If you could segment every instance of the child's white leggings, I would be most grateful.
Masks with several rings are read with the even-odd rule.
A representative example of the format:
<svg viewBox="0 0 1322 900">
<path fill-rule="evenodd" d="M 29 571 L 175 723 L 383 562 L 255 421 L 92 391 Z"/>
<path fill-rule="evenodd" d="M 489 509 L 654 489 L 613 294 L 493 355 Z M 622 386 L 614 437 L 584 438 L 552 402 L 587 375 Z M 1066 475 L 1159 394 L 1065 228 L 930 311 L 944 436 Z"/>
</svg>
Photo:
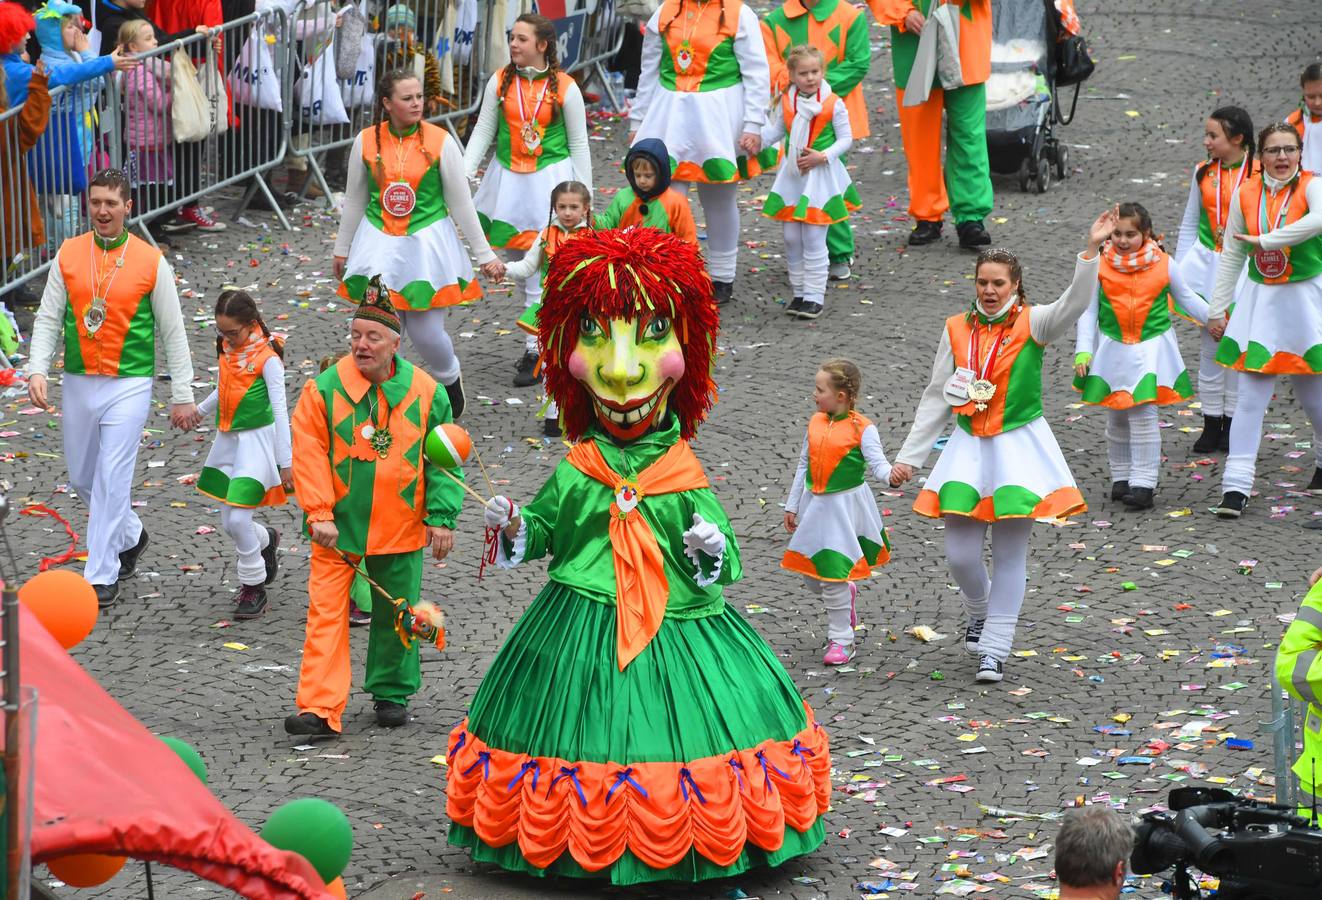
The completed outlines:
<svg viewBox="0 0 1322 900">
<path fill-rule="evenodd" d="M 270 536 L 266 528 L 254 522 L 254 509 L 222 505 L 220 512 L 222 528 L 235 543 L 237 554 L 237 575 L 242 585 L 260 585 L 264 583 L 266 575 L 264 562 L 260 554 L 269 544 Z"/>
<path fill-rule="evenodd" d="M 1219 365 L 1214 361 L 1219 343 L 1204 328 L 1201 333 L 1198 378 L 1198 398 L 1201 402 L 1203 416 L 1234 416 L 1237 404 L 1238 384 L 1238 372 Z"/>
<path fill-rule="evenodd" d="M 698 182 L 696 186 L 698 198 L 703 210 L 707 239 L 705 243 L 704 252 L 708 273 L 713 281 L 731 283 L 735 280 L 740 225 L 737 201 L 737 183 L 721 184 L 711 184 Z M 681 194 L 688 195 L 689 183 L 677 181 L 670 185 Z"/>
<path fill-rule="evenodd" d="M 851 622 L 852 605 L 851 600 L 852 591 L 850 582 L 827 582 L 804 575 L 804 580 L 809 590 L 822 600 L 827 612 L 828 626 L 828 639 L 845 645 L 852 644 L 854 640 L 854 631 Z"/>
<path fill-rule="evenodd" d="M 1026 588 L 1026 566 L 1032 519 L 1008 519 L 990 524 L 993 571 L 990 577 L 983 558 L 983 547 L 989 524 L 967 517 L 948 515 L 944 517 L 946 554 L 950 573 L 960 588 L 968 618 L 986 620 L 977 652 L 993 656 L 1003 662 L 1008 658 Z"/>
<path fill-rule="evenodd" d="M 1155 488 L 1157 484 L 1161 451 L 1157 407 L 1153 404 L 1143 404 L 1126 410 L 1108 410 L 1106 433 L 1112 481 L 1127 481 L 1131 487 Z"/>
<path fill-rule="evenodd" d="M 805 302 L 823 303 L 829 269 L 826 226 L 786 221 L 783 226 L 790 283 L 794 296 L 804 298 Z"/>
</svg>

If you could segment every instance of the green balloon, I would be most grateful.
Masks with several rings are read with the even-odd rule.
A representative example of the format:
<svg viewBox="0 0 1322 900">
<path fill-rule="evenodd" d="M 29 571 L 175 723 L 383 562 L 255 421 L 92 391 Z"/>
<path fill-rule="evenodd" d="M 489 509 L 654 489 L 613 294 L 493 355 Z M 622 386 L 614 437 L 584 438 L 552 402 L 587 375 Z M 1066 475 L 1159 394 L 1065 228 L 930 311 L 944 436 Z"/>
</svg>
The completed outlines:
<svg viewBox="0 0 1322 900">
<path fill-rule="evenodd" d="M 330 882 L 341 875 L 349 859 L 353 844 L 352 830 L 348 819 L 340 809 L 325 800 L 308 797 L 291 801 L 276 809 L 270 816 L 259 834 L 261 838 L 276 848 L 300 854 L 310 862 L 324 882 Z"/>
<path fill-rule="evenodd" d="M 199 753 L 189 744 L 175 737 L 163 736 L 159 739 L 173 750 L 195 775 L 205 784 L 207 783 L 207 768 Z"/>
</svg>

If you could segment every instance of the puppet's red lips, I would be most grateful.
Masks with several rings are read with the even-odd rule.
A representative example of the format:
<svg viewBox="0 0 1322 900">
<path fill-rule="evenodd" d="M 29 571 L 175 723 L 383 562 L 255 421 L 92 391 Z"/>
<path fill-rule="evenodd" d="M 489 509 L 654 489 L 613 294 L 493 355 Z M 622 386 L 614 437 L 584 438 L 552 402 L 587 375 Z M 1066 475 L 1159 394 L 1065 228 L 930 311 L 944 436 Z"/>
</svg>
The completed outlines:
<svg viewBox="0 0 1322 900">
<path fill-rule="evenodd" d="M 593 396 L 600 417 L 622 428 L 628 428 L 646 420 L 653 414 L 660 400 L 673 383 L 669 379 L 650 395 L 624 404 L 617 403 Z"/>
</svg>

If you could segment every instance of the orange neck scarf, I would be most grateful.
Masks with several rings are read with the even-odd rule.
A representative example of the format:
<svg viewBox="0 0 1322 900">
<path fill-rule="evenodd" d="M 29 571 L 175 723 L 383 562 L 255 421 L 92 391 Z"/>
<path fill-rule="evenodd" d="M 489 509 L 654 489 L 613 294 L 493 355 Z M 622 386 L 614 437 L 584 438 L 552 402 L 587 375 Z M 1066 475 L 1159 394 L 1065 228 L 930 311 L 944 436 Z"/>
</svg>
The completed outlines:
<svg viewBox="0 0 1322 900">
<path fill-rule="evenodd" d="M 573 445 L 566 460 L 584 474 L 610 488 L 614 495 L 610 507 L 609 537 L 612 545 L 617 589 L 617 655 L 620 672 L 639 655 L 657 633 L 663 620 L 669 590 L 660 549 L 650 526 L 637 507 L 648 496 L 710 487 L 705 474 L 687 441 L 678 441 L 663 455 L 631 480 L 611 470 L 593 439 L 588 439 Z"/>
</svg>

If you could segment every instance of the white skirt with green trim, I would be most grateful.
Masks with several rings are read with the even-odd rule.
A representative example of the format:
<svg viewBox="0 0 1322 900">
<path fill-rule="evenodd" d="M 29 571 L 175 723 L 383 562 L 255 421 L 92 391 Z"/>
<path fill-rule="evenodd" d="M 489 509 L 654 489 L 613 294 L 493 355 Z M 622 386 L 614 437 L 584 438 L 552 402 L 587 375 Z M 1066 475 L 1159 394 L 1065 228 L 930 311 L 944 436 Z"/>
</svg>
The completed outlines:
<svg viewBox="0 0 1322 900">
<path fill-rule="evenodd" d="M 845 491 L 819 494 L 804 490 L 798 512 L 798 526 L 792 535 L 781 563 L 782 567 L 824 581 L 845 581 L 868 577 L 874 568 L 889 562 L 889 538 L 870 488 L 865 484 Z"/>
<path fill-rule="evenodd" d="M 1217 352 L 1216 361 L 1223 366 L 1237 370 L 1269 374 L 1322 374 L 1322 275 L 1305 281 L 1270 285 L 1243 278 L 1237 287 L 1235 308 Z"/>
<path fill-rule="evenodd" d="M 532 172 L 516 174 L 493 157 L 487 168 L 474 196 L 474 202 L 482 228 L 490 245 L 498 249 L 527 250 L 532 246 L 537 234 L 549 226 L 551 192 L 562 181 L 574 180 L 573 162 L 567 158 Z"/>
<path fill-rule="evenodd" d="M 1101 333 L 1087 376 L 1074 378 L 1073 387 L 1080 392 L 1084 403 L 1116 409 L 1127 409 L 1137 405 L 1153 403 L 1160 405 L 1176 404 L 1188 400 L 1195 391 L 1180 352 L 1174 330 L 1170 328 L 1156 336 L 1135 344 L 1123 343 Z"/>
<path fill-rule="evenodd" d="M 276 460 L 275 424 L 270 424 L 254 429 L 227 432 L 218 431 L 197 483 L 200 492 L 222 503 L 236 507 L 251 508 L 284 504 L 285 497 Z"/>
<path fill-rule="evenodd" d="M 674 180 L 714 183 L 730 183 L 748 179 L 760 173 L 761 167 L 756 158 L 747 158 L 737 146 L 744 129 L 744 86 L 737 84 L 729 87 L 697 92 L 673 91 L 658 85 L 652 94 L 652 100 L 636 132 L 636 141 L 656 137 L 664 142 L 672 160 Z"/>
<path fill-rule="evenodd" d="M 404 298 L 403 311 L 422 311 L 471 301 L 481 297 L 481 289 L 475 278 L 471 259 L 451 218 L 447 217 L 408 235 L 390 235 L 380 230 L 364 216 L 355 233 L 347 261 L 341 294 L 348 299 L 360 301 L 370 277 L 380 274 L 386 287 Z"/>
<path fill-rule="evenodd" d="M 861 208 L 861 199 L 844 166 L 839 159 L 830 159 L 826 164 L 801 173 L 793 160 L 782 158 L 776 177 L 762 209 L 764 216 L 782 221 L 791 221 L 817 225 L 829 225 L 845 220 L 851 211 Z"/>
</svg>

